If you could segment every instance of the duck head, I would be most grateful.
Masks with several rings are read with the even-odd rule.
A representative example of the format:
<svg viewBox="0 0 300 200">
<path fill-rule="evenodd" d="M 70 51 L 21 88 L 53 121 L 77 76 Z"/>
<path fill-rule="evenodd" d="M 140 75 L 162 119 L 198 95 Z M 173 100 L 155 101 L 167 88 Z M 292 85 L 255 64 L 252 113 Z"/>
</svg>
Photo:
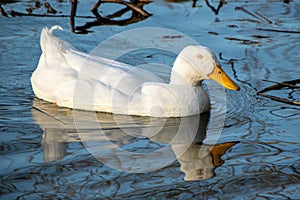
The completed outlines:
<svg viewBox="0 0 300 200">
<path fill-rule="evenodd" d="M 180 52 L 175 61 L 172 70 L 170 82 L 172 84 L 196 86 L 201 84 L 202 80 L 210 79 L 214 80 L 220 84 L 224 87 L 231 90 L 240 90 L 239 86 L 233 81 L 231 80 L 221 67 L 220 63 L 212 50 L 206 47 L 202 46 L 187 46 Z"/>
</svg>

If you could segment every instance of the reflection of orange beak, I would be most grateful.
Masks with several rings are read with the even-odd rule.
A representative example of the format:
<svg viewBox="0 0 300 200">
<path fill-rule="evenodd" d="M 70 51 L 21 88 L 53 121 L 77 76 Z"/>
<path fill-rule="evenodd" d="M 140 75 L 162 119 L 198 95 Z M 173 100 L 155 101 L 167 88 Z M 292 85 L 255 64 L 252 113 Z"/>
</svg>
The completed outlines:
<svg viewBox="0 0 300 200">
<path fill-rule="evenodd" d="M 231 90 L 237 90 L 237 92 L 240 88 L 235 82 L 231 80 L 228 76 L 223 70 L 220 66 L 215 65 L 214 70 L 211 74 L 208 75 L 208 77 L 213 80 L 214 80 L 220 84 L 224 87 Z"/>
<path fill-rule="evenodd" d="M 226 152 L 229 148 L 238 143 L 240 142 L 232 141 L 234 142 L 229 142 L 225 143 L 217 144 L 216 145 L 211 147 L 210 149 L 210 153 L 211 153 L 213 159 L 213 163 L 215 167 L 221 166 L 224 162 L 221 158 Z"/>
</svg>

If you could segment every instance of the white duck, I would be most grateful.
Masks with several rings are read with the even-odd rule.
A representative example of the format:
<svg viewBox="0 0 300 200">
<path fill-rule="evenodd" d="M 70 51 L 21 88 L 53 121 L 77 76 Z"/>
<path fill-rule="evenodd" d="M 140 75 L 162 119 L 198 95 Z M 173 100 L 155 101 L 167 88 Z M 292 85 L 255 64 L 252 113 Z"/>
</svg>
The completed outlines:
<svg viewBox="0 0 300 200">
<path fill-rule="evenodd" d="M 53 35 L 54 29 L 63 29 L 57 25 L 50 28 L 43 28 L 41 35 L 40 41 L 42 52 L 37 68 L 33 73 L 31 79 L 32 87 L 35 94 L 38 98 L 55 103 L 59 106 L 77 109 L 107 112 L 119 114 L 147 116 L 162 117 L 174 117 L 194 115 L 207 111 L 210 107 L 209 99 L 201 84 L 202 80 L 209 79 L 213 79 L 225 87 L 232 90 L 239 90 L 239 86 L 234 83 L 226 74 L 222 69 L 214 53 L 209 48 L 201 46 L 188 46 L 183 49 L 177 57 L 174 63 L 171 74 L 170 83 L 165 83 L 155 75 L 145 70 L 123 63 L 96 56 L 92 56 L 79 51 L 69 44 Z"/>
</svg>

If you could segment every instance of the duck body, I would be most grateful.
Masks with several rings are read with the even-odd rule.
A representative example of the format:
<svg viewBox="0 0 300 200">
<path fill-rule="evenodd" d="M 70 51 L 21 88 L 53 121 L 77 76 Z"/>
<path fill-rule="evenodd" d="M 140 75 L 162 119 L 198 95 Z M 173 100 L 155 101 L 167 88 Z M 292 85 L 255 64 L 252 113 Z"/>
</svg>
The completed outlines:
<svg viewBox="0 0 300 200">
<path fill-rule="evenodd" d="M 185 63 L 186 57 L 179 54 L 172 69 L 171 78 L 170 83 L 166 83 L 156 75 L 148 71 L 127 64 L 104 58 L 91 55 L 81 52 L 68 43 L 60 39 L 53 34 L 54 29 L 62 29 L 58 25 L 51 28 L 43 28 L 41 35 L 40 41 L 42 52 L 37 68 L 32 74 L 31 81 L 34 94 L 39 98 L 56 104 L 59 106 L 77 109 L 114 113 L 119 114 L 148 116 L 161 117 L 173 117 L 186 116 L 198 114 L 209 110 L 209 98 L 200 83 L 202 79 L 213 71 L 213 67 L 207 68 L 204 75 L 193 71 L 197 70 Z M 195 47 L 187 47 L 184 49 L 191 48 L 195 51 Z M 211 51 L 205 49 L 206 53 Z"/>
</svg>

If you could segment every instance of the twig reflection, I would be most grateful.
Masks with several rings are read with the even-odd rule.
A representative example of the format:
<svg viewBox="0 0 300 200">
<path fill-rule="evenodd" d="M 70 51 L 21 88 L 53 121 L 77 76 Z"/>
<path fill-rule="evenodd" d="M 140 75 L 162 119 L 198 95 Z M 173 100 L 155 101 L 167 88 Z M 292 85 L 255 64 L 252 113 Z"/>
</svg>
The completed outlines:
<svg viewBox="0 0 300 200">
<path fill-rule="evenodd" d="M 72 31 L 74 32 L 79 31 L 76 33 L 88 33 L 88 29 L 94 26 L 109 25 L 116 25 L 123 26 L 138 22 L 143 20 L 152 15 L 145 10 L 144 11 L 143 6 L 151 2 L 152 1 L 146 0 L 130 0 L 130 2 L 128 2 L 120 0 L 100 0 L 95 4 L 91 10 L 94 15 L 95 15 L 96 19 L 95 21 L 89 22 L 82 26 L 79 26 L 75 27 L 75 19 L 78 0 L 72 0 L 72 6 L 70 18 L 70 23 Z M 125 5 L 126 7 L 116 12 L 105 17 L 103 17 L 99 14 L 98 9 L 102 3 L 115 3 Z M 131 17 L 130 17 L 126 19 L 119 20 L 115 20 L 112 18 L 120 17 L 131 10 Z"/>
<path fill-rule="evenodd" d="M 71 10 L 70 15 L 57 15 L 58 11 L 51 6 L 50 3 L 46 2 L 42 4 L 36 0 L 34 7 L 26 9 L 27 13 L 24 13 L 12 10 L 8 13 L 12 16 L 25 16 L 48 17 L 70 17 L 70 24 L 72 32 L 77 33 L 89 33 L 88 29 L 94 26 L 109 25 L 116 25 L 123 26 L 138 22 L 143 20 L 147 18 L 152 15 L 146 11 L 143 7 L 147 4 L 151 3 L 151 0 L 98 0 L 91 9 L 94 16 L 77 16 L 78 0 L 71 0 Z M 120 4 L 125 6 L 125 7 L 114 13 L 103 17 L 99 14 L 98 10 L 101 5 L 107 3 Z M 211 5 L 210 0 L 205 0 L 206 5 L 217 15 L 225 3 L 225 0 L 220 0 L 217 8 Z M 80 26 L 76 26 L 75 19 L 77 18 L 92 18 L 97 20 L 88 22 L 84 25 Z M 42 7 L 43 5 L 47 10 L 47 14 L 33 14 L 34 10 Z M 122 17 L 126 12 L 131 12 L 131 16 L 126 19 L 117 20 L 113 18 Z M 0 4 L 0 13 L 4 16 L 8 17 L 8 15 L 5 11 Z M 178 3 L 184 2 L 189 0 L 166 0 L 164 1 Z M 192 7 L 197 7 L 198 0 L 192 0 Z"/>
<path fill-rule="evenodd" d="M 225 2 L 225 0 L 220 0 L 217 8 L 213 7 L 208 0 L 205 0 L 207 6 L 217 15 L 218 15 L 220 10 L 223 6 Z"/>
<path fill-rule="evenodd" d="M 7 14 L 1 5 L 0 3 L 0 12 L 2 16 L 7 17 L 9 16 Z"/>
<path fill-rule="evenodd" d="M 299 106 L 300 106 L 300 101 L 298 101 L 294 100 L 293 93 L 297 90 L 295 89 L 299 89 L 299 86 L 296 85 L 300 83 L 300 79 L 298 79 L 294 80 L 281 82 L 277 82 L 273 81 L 265 80 L 267 82 L 271 82 L 275 83 L 275 84 L 257 92 L 257 95 L 259 95 L 270 99 L 288 104 Z M 266 93 L 266 92 L 276 90 L 280 90 L 284 88 L 287 88 L 293 90 L 287 94 L 289 99 L 288 99 L 267 94 Z"/>
</svg>

